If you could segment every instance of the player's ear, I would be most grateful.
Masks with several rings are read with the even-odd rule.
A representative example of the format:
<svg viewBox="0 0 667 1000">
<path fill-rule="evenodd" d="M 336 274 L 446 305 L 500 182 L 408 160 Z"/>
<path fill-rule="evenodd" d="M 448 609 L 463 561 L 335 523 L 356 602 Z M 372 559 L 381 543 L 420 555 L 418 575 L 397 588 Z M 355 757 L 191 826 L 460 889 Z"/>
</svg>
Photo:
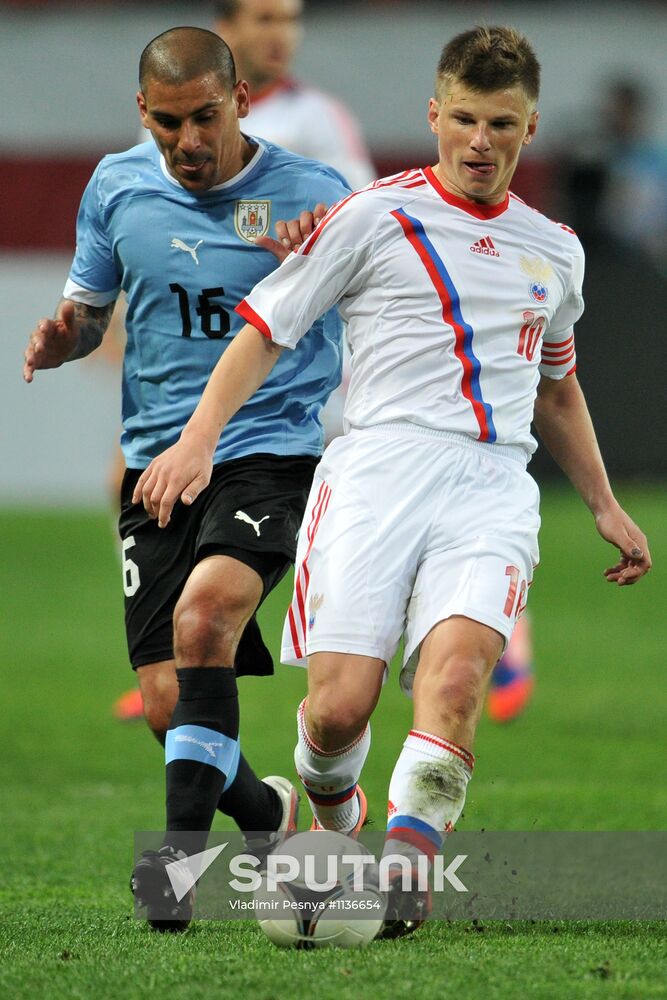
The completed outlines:
<svg viewBox="0 0 667 1000">
<path fill-rule="evenodd" d="M 147 108 L 145 99 L 144 95 L 142 91 L 138 91 L 136 97 L 138 108 L 142 122 L 146 127 Z"/>
<path fill-rule="evenodd" d="M 535 111 L 530 114 L 525 136 L 524 135 L 523 144 L 526 145 L 530 144 L 536 132 L 539 118 L 539 112 Z"/>
<path fill-rule="evenodd" d="M 439 121 L 440 105 L 438 101 L 435 97 L 429 99 L 428 114 L 428 120 L 430 129 L 433 134 L 438 134 L 439 128 Z"/>
<path fill-rule="evenodd" d="M 246 80 L 240 80 L 234 87 L 232 92 L 236 106 L 238 119 L 244 118 L 248 115 L 250 108 L 249 89 Z"/>
</svg>

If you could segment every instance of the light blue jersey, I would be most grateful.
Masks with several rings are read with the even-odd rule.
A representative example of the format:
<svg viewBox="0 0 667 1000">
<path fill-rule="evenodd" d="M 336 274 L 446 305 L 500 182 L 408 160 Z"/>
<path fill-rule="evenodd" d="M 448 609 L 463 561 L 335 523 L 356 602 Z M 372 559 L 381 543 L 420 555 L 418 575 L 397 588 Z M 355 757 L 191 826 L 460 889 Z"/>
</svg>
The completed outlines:
<svg viewBox="0 0 667 1000">
<path fill-rule="evenodd" d="M 127 466 L 141 469 L 176 440 L 196 406 L 219 357 L 245 322 L 233 309 L 266 274 L 278 267 L 275 256 L 253 244 L 257 235 L 274 235 L 275 220 L 292 218 L 321 201 L 330 206 L 350 192 L 338 172 L 315 161 L 303 159 L 274 144 L 259 142 L 254 158 L 233 179 L 204 193 L 190 193 L 171 177 L 154 142 L 145 142 L 123 153 L 106 156 L 98 166 L 84 193 L 77 222 L 77 248 L 64 295 L 97 307 L 109 303 L 122 287 L 127 297 L 127 343 L 123 369 L 121 442 Z M 214 463 L 255 453 L 283 455 L 319 455 L 322 449 L 321 409 L 341 378 L 342 324 L 333 310 L 314 325 L 312 336 L 303 338 L 296 351 L 284 351 L 266 382 L 230 421 L 216 449 Z"/>
</svg>

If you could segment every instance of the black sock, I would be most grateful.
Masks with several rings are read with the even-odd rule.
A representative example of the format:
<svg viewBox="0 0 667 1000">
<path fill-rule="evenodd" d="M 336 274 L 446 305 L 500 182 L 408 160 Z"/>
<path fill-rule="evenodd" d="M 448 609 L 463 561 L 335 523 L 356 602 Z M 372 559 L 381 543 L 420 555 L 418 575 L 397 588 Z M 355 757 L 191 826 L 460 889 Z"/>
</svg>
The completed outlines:
<svg viewBox="0 0 667 1000">
<path fill-rule="evenodd" d="M 236 778 L 229 788 L 221 795 L 217 809 L 232 818 L 243 832 L 258 831 L 272 831 L 277 829 L 282 819 L 282 803 L 276 791 L 257 777 L 241 753 Z"/>
<path fill-rule="evenodd" d="M 179 698 L 174 711 L 166 741 L 166 842 L 190 855 L 204 849 L 215 811 L 226 784 L 234 782 L 239 760 L 239 711 L 236 679 L 233 668 L 221 667 L 180 668 L 176 670 L 179 687 Z M 176 835 L 186 831 L 199 831 L 198 835 L 190 838 Z"/>
</svg>

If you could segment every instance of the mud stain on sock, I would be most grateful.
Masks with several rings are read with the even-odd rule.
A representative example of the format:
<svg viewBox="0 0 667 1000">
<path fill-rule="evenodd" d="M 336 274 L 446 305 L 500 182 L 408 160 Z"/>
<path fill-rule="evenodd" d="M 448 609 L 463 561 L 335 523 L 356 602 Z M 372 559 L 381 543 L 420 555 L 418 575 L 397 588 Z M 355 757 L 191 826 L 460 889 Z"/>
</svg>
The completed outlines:
<svg viewBox="0 0 667 1000">
<path fill-rule="evenodd" d="M 434 761 L 430 762 L 421 762 L 415 769 L 415 776 L 410 793 L 411 813 L 421 814 L 430 812 L 440 806 L 443 798 L 453 802 L 460 802 L 464 799 L 466 792 L 466 782 L 458 772 L 457 766 L 448 761 Z"/>
</svg>

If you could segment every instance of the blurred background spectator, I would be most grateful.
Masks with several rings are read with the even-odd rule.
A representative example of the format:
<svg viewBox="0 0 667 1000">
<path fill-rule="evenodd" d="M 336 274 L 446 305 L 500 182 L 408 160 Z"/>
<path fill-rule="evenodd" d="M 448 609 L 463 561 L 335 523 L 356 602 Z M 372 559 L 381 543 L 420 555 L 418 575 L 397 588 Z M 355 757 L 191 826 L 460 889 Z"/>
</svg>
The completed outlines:
<svg viewBox="0 0 667 1000">
<path fill-rule="evenodd" d="M 243 131 L 272 141 L 304 156 L 320 160 L 338 169 L 353 189 L 364 186 L 376 177 L 357 119 L 339 100 L 295 78 L 293 64 L 303 37 L 304 0 L 216 0 L 212 28 L 225 39 L 234 54 L 238 78 L 248 81 L 250 94 L 250 113 L 243 123 Z"/>
<path fill-rule="evenodd" d="M 596 113 L 569 135 L 561 153 L 563 164 L 563 217 L 577 230 L 589 253 L 617 253 L 625 257 L 633 252 L 667 276 L 667 145 L 663 137 L 655 132 L 657 95 L 647 84 L 633 77 L 613 77 L 603 83 Z"/>
</svg>

